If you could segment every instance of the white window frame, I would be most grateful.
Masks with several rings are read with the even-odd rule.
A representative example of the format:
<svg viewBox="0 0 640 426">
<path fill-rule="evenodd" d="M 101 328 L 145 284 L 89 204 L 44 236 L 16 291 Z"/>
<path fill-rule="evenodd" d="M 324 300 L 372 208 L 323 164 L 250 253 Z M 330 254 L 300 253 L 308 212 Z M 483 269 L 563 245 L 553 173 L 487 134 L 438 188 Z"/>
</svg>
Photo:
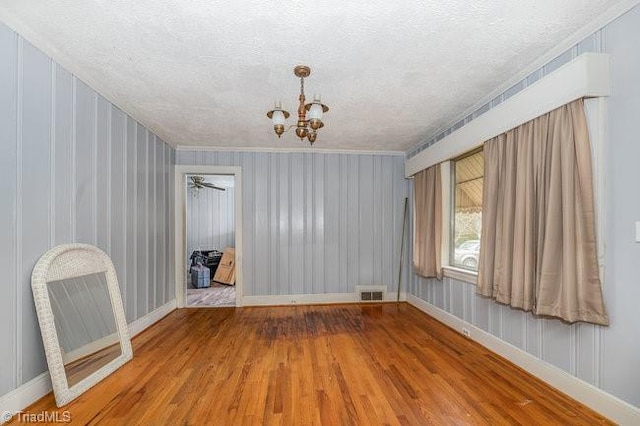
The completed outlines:
<svg viewBox="0 0 640 426">
<path fill-rule="evenodd" d="M 442 203 L 442 240 L 441 253 L 443 276 L 447 277 L 471 284 L 477 285 L 477 272 L 452 266 L 450 262 L 450 238 L 452 226 L 452 204 L 453 200 L 452 187 L 451 172 L 454 161 L 449 160 L 441 163 Z"/>
</svg>

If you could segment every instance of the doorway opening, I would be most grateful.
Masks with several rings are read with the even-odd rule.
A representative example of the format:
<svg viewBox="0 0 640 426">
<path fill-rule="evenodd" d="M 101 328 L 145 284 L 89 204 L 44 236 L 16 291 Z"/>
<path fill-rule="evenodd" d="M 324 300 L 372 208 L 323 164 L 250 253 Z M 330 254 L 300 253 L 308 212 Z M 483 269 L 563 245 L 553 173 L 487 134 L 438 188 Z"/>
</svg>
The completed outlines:
<svg viewBox="0 0 640 426">
<path fill-rule="evenodd" d="M 178 307 L 218 307 L 241 306 L 242 295 L 241 234 L 241 176 L 239 167 L 203 166 L 176 166 L 176 298 Z"/>
<path fill-rule="evenodd" d="M 234 207 L 235 179 L 234 175 L 187 174 L 185 183 L 187 187 L 186 202 L 186 250 L 188 270 L 186 285 L 186 307 L 212 307 L 235 306 L 235 269 L 233 265 L 235 254 L 235 216 Z"/>
</svg>

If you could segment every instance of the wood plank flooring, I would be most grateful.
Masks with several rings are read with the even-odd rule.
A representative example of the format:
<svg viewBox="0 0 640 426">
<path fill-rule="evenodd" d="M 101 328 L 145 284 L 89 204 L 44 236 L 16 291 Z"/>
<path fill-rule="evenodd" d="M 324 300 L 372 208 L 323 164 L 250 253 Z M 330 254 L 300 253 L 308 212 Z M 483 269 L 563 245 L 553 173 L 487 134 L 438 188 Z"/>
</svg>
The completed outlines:
<svg viewBox="0 0 640 426">
<path fill-rule="evenodd" d="M 187 288 L 187 306 L 192 307 L 219 306 L 235 306 L 236 300 L 236 295 L 235 286 L 231 286 L 211 281 L 210 287 L 195 289 L 188 285 Z"/>
<path fill-rule="evenodd" d="M 405 303 L 394 304 L 200 309 L 183 309 L 174 312 L 133 340 L 134 359 L 104 381 L 65 407 L 57 409 L 51 394 L 29 407 L 25 412 L 68 411 L 73 424 L 141 425 L 176 424 L 247 425 L 451 425 L 580 425 L 611 424 L 606 419 L 544 384 L 507 361 L 476 344 Z"/>
</svg>

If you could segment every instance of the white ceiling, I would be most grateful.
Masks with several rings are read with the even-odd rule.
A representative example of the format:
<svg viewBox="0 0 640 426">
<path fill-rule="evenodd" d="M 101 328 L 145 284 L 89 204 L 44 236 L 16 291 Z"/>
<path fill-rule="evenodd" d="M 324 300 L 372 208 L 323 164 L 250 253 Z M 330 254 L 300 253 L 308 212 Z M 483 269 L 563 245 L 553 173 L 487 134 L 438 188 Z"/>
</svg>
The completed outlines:
<svg viewBox="0 0 640 426">
<path fill-rule="evenodd" d="M 313 72 L 304 84 L 308 98 L 319 92 L 330 110 L 314 147 L 323 149 L 387 150 L 404 151 L 420 143 L 540 57 L 620 1 L 616 0 L 480 0 L 472 2 L 459 0 L 391 1 L 369 0 L 330 0 L 322 2 L 245 0 L 226 1 L 112 0 L 3 0 L 0 4 L 0 19 L 173 146 L 255 147 L 292 149 L 309 147 L 289 131 L 278 141 L 265 114 L 278 99 L 295 118 L 299 81 L 291 72 L 296 64 L 308 64 Z"/>
</svg>

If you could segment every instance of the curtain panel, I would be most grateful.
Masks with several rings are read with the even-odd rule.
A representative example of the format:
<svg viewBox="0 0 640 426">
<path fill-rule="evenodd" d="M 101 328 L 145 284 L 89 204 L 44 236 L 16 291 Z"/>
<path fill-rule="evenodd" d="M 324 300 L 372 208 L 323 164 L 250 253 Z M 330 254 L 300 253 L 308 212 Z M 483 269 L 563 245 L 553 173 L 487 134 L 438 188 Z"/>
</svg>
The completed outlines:
<svg viewBox="0 0 640 426">
<path fill-rule="evenodd" d="M 415 273 L 426 278 L 434 277 L 442 279 L 441 251 L 442 229 L 442 193 L 440 169 L 441 165 L 437 164 L 414 175 L 414 227 L 413 250 L 413 265 Z"/>
<path fill-rule="evenodd" d="M 557 317 L 569 322 L 581 321 L 605 325 L 609 323 L 604 303 L 597 261 L 591 157 L 589 138 L 583 103 L 581 98 L 487 141 L 484 146 L 485 167 L 481 245 L 477 293 L 536 314 Z"/>
</svg>

